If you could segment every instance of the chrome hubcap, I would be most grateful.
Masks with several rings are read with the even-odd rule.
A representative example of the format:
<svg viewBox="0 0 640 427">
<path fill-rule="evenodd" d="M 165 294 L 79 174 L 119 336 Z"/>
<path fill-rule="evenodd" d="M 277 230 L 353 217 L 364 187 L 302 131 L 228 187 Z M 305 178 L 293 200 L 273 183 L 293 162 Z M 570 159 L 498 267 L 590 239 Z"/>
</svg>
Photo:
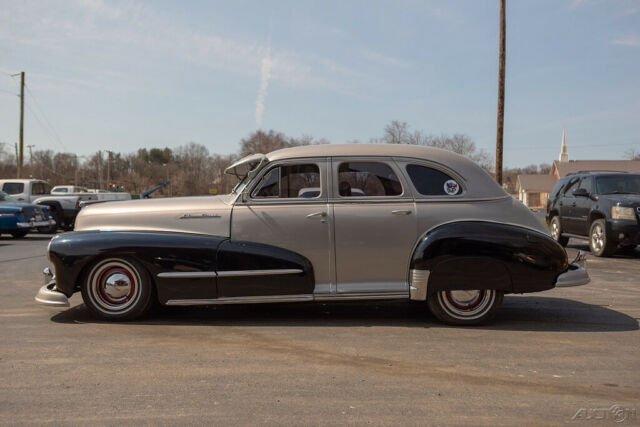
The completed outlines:
<svg viewBox="0 0 640 427">
<path fill-rule="evenodd" d="M 559 236 L 559 226 L 557 222 L 555 221 L 553 221 L 551 225 L 551 229 L 552 237 L 557 240 Z"/>
<path fill-rule="evenodd" d="M 605 239 L 604 231 L 601 226 L 598 224 L 594 226 L 591 237 L 592 247 L 594 250 L 599 251 L 604 247 Z"/>
<path fill-rule="evenodd" d="M 495 300 L 496 291 L 492 290 L 457 290 L 453 291 L 445 291 L 438 293 L 438 298 L 441 306 L 447 311 L 450 316 L 460 319 L 474 319 L 482 316 L 492 307 Z"/>
<path fill-rule="evenodd" d="M 132 282 L 128 276 L 122 273 L 118 272 L 109 275 L 104 282 L 103 291 L 109 296 L 114 299 L 120 299 L 125 297 L 131 292 Z"/>
</svg>

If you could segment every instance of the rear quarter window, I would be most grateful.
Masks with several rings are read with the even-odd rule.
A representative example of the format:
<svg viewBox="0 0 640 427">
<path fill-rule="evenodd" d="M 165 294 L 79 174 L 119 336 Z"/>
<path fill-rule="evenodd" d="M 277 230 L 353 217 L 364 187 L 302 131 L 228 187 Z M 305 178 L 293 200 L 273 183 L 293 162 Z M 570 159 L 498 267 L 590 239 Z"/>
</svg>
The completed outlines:
<svg viewBox="0 0 640 427">
<path fill-rule="evenodd" d="M 421 195 L 434 196 L 450 196 L 462 194 L 462 188 L 458 181 L 442 171 L 421 165 L 409 164 L 406 168 L 408 174 L 415 188 Z"/>
<path fill-rule="evenodd" d="M 24 183 L 8 182 L 4 184 L 2 190 L 10 195 L 16 194 L 20 194 L 24 192 Z"/>
</svg>

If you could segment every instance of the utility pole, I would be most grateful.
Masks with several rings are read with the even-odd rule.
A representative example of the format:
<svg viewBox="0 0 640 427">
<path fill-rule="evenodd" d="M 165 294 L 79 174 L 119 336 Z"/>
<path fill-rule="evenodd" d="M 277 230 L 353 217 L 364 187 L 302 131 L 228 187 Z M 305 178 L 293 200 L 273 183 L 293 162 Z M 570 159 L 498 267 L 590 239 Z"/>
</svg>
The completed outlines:
<svg viewBox="0 0 640 427">
<path fill-rule="evenodd" d="M 498 184 L 502 185 L 503 177 L 503 143 L 504 121 L 504 108 L 505 86 L 505 79 L 506 33 L 505 4 L 506 0 L 500 0 L 500 29 L 499 52 L 498 92 L 497 119 L 496 150 L 495 178 Z"/>
<path fill-rule="evenodd" d="M 25 76 L 25 72 L 20 72 L 21 80 L 20 103 L 20 116 L 19 139 L 19 150 L 17 166 L 17 178 L 22 178 L 23 155 L 24 133 L 24 96 Z"/>
<path fill-rule="evenodd" d="M 108 155 L 107 162 L 107 190 L 109 190 L 109 187 L 111 179 L 111 156 L 112 152 L 109 150 L 107 150 Z"/>
<path fill-rule="evenodd" d="M 102 189 L 102 177 L 101 173 L 102 155 L 102 151 L 98 151 L 98 189 Z"/>
</svg>

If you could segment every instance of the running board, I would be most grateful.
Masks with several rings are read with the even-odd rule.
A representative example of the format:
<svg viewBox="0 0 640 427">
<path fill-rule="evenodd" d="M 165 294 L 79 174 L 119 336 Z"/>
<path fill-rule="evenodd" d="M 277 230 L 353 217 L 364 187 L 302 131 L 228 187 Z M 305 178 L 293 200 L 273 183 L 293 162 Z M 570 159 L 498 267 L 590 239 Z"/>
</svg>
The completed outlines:
<svg viewBox="0 0 640 427">
<path fill-rule="evenodd" d="M 372 293 L 368 294 L 364 293 L 350 293 L 352 294 L 332 295 L 314 295 L 310 294 L 294 295 L 279 295 L 257 296 L 229 297 L 223 297 L 212 299 L 178 299 L 168 300 L 164 305 L 171 306 L 211 305 L 238 304 L 278 303 L 289 302 L 331 301 L 350 300 L 360 300 L 409 299 L 409 293 Z"/>
</svg>

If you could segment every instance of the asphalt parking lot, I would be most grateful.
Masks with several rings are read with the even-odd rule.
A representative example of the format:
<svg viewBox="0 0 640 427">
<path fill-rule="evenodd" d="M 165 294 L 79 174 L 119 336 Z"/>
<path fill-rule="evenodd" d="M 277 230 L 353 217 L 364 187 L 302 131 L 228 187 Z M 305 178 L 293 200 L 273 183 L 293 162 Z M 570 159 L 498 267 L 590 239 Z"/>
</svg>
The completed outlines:
<svg viewBox="0 0 640 427">
<path fill-rule="evenodd" d="M 640 251 L 607 259 L 588 257 L 588 268 L 593 280 L 588 286 L 553 290 L 542 293 L 507 297 L 497 318 L 489 327 L 451 328 L 436 322 L 423 304 L 404 302 L 250 305 L 165 308 L 153 316 L 134 323 L 102 323 L 90 319 L 79 295 L 73 295 L 70 309 L 58 310 L 41 307 L 32 299 L 42 283 L 41 271 L 47 264 L 45 251 L 49 236 L 37 234 L 18 241 L 2 235 L 0 245 L 0 424 L 70 423 L 75 424 L 346 424 L 464 424 L 471 425 L 587 423 L 581 418 L 599 408 L 622 407 L 640 411 Z M 588 250 L 587 244 L 571 240 L 570 257 L 579 249 Z"/>
</svg>

